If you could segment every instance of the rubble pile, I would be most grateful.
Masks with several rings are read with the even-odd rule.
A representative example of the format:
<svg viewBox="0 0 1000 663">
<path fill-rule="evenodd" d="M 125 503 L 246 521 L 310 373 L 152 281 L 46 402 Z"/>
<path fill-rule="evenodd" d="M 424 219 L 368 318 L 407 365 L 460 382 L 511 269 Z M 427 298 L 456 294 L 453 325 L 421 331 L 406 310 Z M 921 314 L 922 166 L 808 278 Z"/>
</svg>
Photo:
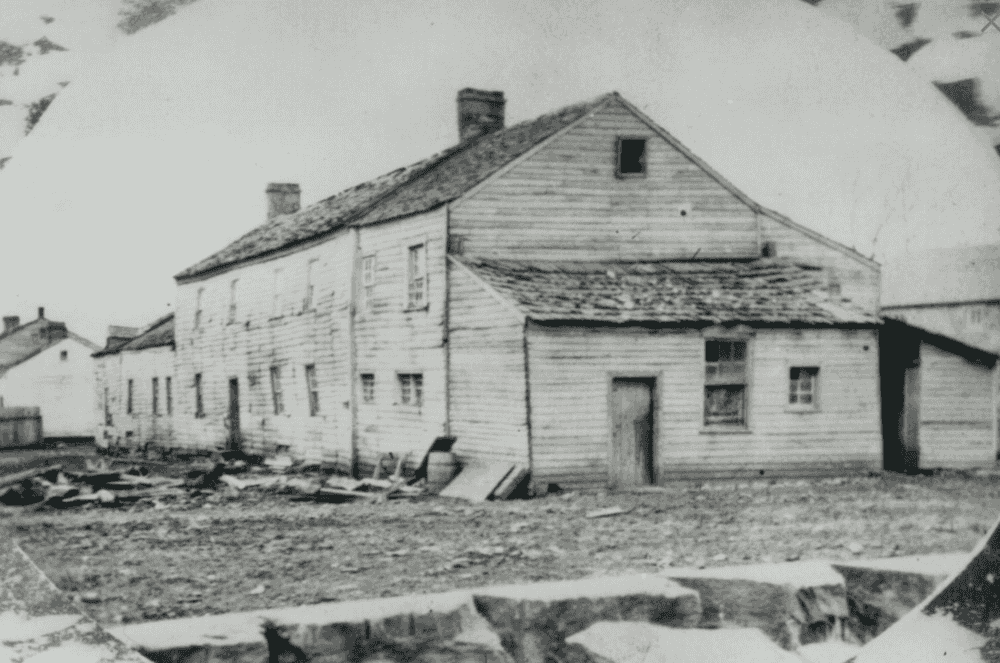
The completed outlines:
<svg viewBox="0 0 1000 663">
<path fill-rule="evenodd" d="M 425 480 L 407 480 L 402 474 L 405 458 L 398 458 L 394 473 L 382 479 L 382 461 L 378 465 L 372 477 L 361 479 L 338 475 L 326 476 L 320 463 L 302 464 L 281 456 L 253 463 L 239 457 L 217 458 L 201 466 L 194 466 L 183 477 L 161 476 L 144 463 L 113 470 L 107 460 L 86 460 L 86 469 L 73 471 L 58 463 L 0 476 L 0 504 L 45 509 L 63 509 L 97 507 L 138 507 L 164 508 L 189 502 L 196 498 L 225 491 L 231 496 L 252 492 L 292 496 L 292 499 L 331 502 L 362 500 L 377 502 L 393 499 L 420 497 L 426 493 Z"/>
</svg>

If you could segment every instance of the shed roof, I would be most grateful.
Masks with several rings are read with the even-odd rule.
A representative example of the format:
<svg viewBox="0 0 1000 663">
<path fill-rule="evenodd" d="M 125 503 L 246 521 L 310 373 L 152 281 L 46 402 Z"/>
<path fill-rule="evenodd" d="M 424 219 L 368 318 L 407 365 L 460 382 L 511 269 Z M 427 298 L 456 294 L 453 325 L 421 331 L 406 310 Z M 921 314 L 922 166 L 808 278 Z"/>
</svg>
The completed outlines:
<svg viewBox="0 0 1000 663">
<path fill-rule="evenodd" d="M 507 299 L 530 319 L 542 322 L 599 323 L 621 324 L 636 323 L 657 323 L 698 326 L 729 323 L 770 325 L 825 326 L 837 325 L 866 326 L 878 324 L 878 318 L 841 297 L 829 294 L 822 269 L 776 258 L 739 261 L 549 262 L 497 260 L 459 260 L 490 287 Z"/>
<path fill-rule="evenodd" d="M 0 335 L 0 375 L 11 368 L 24 362 L 45 350 L 68 338 L 72 338 L 95 350 L 97 345 L 88 340 L 78 336 L 69 331 L 65 323 L 52 321 L 45 318 L 39 318 Z"/>
<path fill-rule="evenodd" d="M 119 353 L 123 351 L 134 351 L 157 347 L 174 346 L 174 314 L 170 313 L 155 321 L 136 337 L 122 341 L 97 352 L 92 356 L 99 357 Z"/>
<path fill-rule="evenodd" d="M 1000 244 L 953 248 L 914 253 L 886 264 L 883 269 L 884 289 L 883 306 L 913 306 L 981 301 L 1000 300 Z"/>
<path fill-rule="evenodd" d="M 220 251 L 177 274 L 177 280 L 188 279 L 319 237 L 349 225 L 364 225 L 430 210 L 457 198 L 533 147 L 617 95 L 612 92 L 590 101 L 566 107 L 553 113 L 459 144 L 431 157 L 343 191 L 294 214 L 284 215 L 255 228 Z"/>
</svg>

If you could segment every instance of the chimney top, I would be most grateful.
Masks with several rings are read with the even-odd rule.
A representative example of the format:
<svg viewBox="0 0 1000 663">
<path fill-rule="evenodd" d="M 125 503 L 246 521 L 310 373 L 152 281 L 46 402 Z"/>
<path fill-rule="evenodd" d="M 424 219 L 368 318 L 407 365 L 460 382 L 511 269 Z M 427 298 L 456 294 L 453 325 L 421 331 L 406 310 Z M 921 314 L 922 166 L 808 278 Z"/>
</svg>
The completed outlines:
<svg viewBox="0 0 1000 663">
<path fill-rule="evenodd" d="M 42 320 L 45 316 L 44 315 L 44 311 L 45 311 L 44 307 L 38 307 L 38 318 Z"/>
<path fill-rule="evenodd" d="M 280 183 L 272 182 L 267 185 L 266 190 L 268 201 L 267 221 L 270 222 L 279 215 L 295 213 L 300 209 L 300 186 L 296 183 Z"/>
<path fill-rule="evenodd" d="M 457 100 L 458 112 L 459 136 L 461 142 L 504 129 L 505 99 L 503 91 L 489 91 L 470 88 L 464 88 L 458 92 Z"/>
<path fill-rule="evenodd" d="M 4 326 L 3 333 L 8 333 L 16 329 L 20 326 L 20 320 L 19 316 L 14 315 L 12 316 L 4 316 L 3 319 Z"/>
</svg>

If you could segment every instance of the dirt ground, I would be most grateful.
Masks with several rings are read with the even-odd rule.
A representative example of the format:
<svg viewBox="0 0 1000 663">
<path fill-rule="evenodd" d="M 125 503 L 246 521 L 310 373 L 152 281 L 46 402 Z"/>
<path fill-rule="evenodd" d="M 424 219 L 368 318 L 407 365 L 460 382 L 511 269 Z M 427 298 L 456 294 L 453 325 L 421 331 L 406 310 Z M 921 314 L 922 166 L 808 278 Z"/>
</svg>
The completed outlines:
<svg viewBox="0 0 1000 663">
<path fill-rule="evenodd" d="M 676 484 L 644 493 L 571 492 L 528 500 L 471 504 L 432 496 L 383 504 L 297 502 L 293 497 L 227 488 L 165 509 L 41 511 L 18 507 L 0 507 L 0 536 L 13 536 L 59 587 L 73 596 L 83 610 L 102 623 L 122 623 L 340 600 L 440 591 L 479 585 L 654 571 L 663 566 L 717 565 L 798 559 L 870 557 L 970 550 L 1000 513 L 1000 479 L 949 473 L 925 478 L 894 475 L 802 480 L 719 481 Z M 587 519 L 587 511 L 622 506 L 628 514 Z"/>
</svg>

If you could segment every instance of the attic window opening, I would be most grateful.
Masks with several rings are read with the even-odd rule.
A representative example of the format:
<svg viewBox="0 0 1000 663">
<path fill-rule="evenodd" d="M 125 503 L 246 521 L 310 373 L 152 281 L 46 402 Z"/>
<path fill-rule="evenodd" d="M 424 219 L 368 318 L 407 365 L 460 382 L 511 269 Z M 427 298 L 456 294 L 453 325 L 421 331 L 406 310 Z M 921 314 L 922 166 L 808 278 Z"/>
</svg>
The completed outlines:
<svg viewBox="0 0 1000 663">
<path fill-rule="evenodd" d="M 67 350 L 64 350 L 60 351 L 60 360 L 63 361 L 67 361 L 68 357 L 68 352 Z"/>
<path fill-rule="evenodd" d="M 646 176 L 646 138 L 619 138 L 617 145 L 617 176 L 622 178 L 641 177 Z"/>
</svg>

